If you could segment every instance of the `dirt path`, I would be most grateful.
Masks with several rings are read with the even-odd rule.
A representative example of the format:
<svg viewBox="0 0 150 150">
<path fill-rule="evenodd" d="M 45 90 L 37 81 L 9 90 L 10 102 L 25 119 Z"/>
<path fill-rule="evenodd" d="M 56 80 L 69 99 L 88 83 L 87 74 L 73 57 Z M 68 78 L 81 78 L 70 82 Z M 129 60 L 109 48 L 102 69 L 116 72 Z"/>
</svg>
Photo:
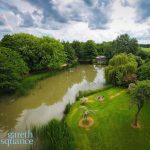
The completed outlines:
<svg viewBox="0 0 150 150">
<path fill-rule="evenodd" d="M 119 93 L 111 95 L 110 98 L 111 99 L 112 99 L 120 95 L 124 92 L 126 91 L 124 90 L 120 91 Z"/>
</svg>

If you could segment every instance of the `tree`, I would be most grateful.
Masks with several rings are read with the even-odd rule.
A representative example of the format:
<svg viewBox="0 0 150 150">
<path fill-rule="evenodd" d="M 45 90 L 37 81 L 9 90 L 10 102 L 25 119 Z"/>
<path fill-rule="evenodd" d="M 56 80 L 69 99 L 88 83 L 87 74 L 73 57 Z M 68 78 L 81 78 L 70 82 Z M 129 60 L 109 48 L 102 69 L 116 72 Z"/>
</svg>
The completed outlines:
<svg viewBox="0 0 150 150">
<path fill-rule="evenodd" d="M 143 64 L 143 65 L 139 67 L 138 72 L 138 79 L 141 80 L 150 80 L 150 61 L 148 62 Z"/>
<path fill-rule="evenodd" d="M 17 89 L 20 83 L 24 77 L 28 72 L 28 68 L 25 63 L 19 55 L 18 53 L 7 48 L 1 47 L 0 48 L 0 90 L 3 92 L 11 92 Z"/>
<path fill-rule="evenodd" d="M 84 110 L 82 116 L 83 121 L 81 122 L 84 124 L 88 124 L 89 123 L 88 116 L 89 118 L 90 114 L 94 114 L 96 112 L 93 110 L 89 110 L 86 106 L 82 106 L 80 107 Z"/>
<path fill-rule="evenodd" d="M 67 62 L 69 65 L 73 65 L 77 64 L 78 59 L 77 58 L 75 51 L 72 46 L 69 42 L 65 42 L 63 44 L 64 46 L 64 50 L 67 56 Z"/>
<path fill-rule="evenodd" d="M 39 52 L 39 38 L 36 37 L 32 35 L 23 33 L 18 33 L 20 34 L 6 35 L 4 36 L 1 41 L 1 44 L 4 48 L 5 47 L 12 49 L 14 51 L 15 51 L 20 54 L 20 55 L 26 63 L 30 69 L 31 71 L 36 70 L 37 66 L 35 65 L 41 63 L 36 61 L 38 61 L 41 54 L 41 52 Z"/>
<path fill-rule="evenodd" d="M 44 37 L 41 39 L 42 43 L 41 47 L 41 51 L 43 51 L 47 54 L 43 55 L 44 58 L 48 60 L 47 66 L 45 67 L 52 69 L 56 69 L 60 68 L 60 66 L 64 64 L 65 62 L 66 64 L 66 57 L 67 57 L 65 53 L 63 44 L 59 41 L 52 38 L 45 36 L 47 37 Z"/>
<path fill-rule="evenodd" d="M 114 53 L 114 51 L 112 47 L 112 42 L 103 42 L 103 54 L 109 59 L 111 59 L 113 57 Z"/>
<path fill-rule="evenodd" d="M 122 53 L 126 52 L 127 53 L 131 53 L 135 54 L 138 50 L 138 43 L 136 39 L 134 38 L 130 38 L 128 34 L 123 34 L 119 36 L 118 36 L 116 40 L 113 41 L 113 49 L 115 52 L 116 53 Z"/>
<path fill-rule="evenodd" d="M 130 93 L 132 98 L 132 102 L 137 105 L 137 109 L 138 107 L 136 114 L 135 113 L 134 124 L 133 122 L 134 127 L 138 127 L 138 117 L 141 110 L 143 106 L 146 101 L 150 101 L 150 80 L 145 80 L 141 81 L 137 82 L 138 83 L 134 86 L 132 86 L 129 90 Z"/>
<path fill-rule="evenodd" d="M 145 51 L 141 48 L 140 47 L 137 53 L 137 55 L 141 57 L 142 59 L 146 60 L 150 60 L 150 51 Z"/>
<path fill-rule="evenodd" d="M 94 58 L 95 60 L 95 56 L 96 57 L 98 53 L 97 54 L 96 44 L 93 42 L 95 41 L 89 40 L 88 41 L 84 43 L 84 60 L 88 62 L 92 62 L 93 60 Z"/>
<path fill-rule="evenodd" d="M 96 50 L 97 48 L 98 55 L 103 55 L 104 51 L 103 47 L 103 43 L 99 44 L 101 43 L 97 43 L 96 46 Z"/>
<path fill-rule="evenodd" d="M 136 79 L 135 79 L 137 68 L 137 63 L 134 56 L 132 54 L 128 54 L 128 55 L 123 53 L 121 54 L 115 55 L 111 60 L 110 58 L 109 64 L 105 69 L 105 73 L 106 81 L 111 84 L 115 85 L 128 86 L 128 84 L 133 83 L 131 82 L 135 82 Z"/>
<path fill-rule="evenodd" d="M 64 48 L 61 42 L 52 38 L 47 37 L 39 38 L 29 34 L 20 33 L 20 34 L 9 35 L 5 35 L 1 42 L 1 45 L 5 47 L 10 48 L 15 51 L 19 53 L 23 59 L 27 64 L 31 71 L 45 70 L 50 68 L 51 69 L 55 69 L 61 67 L 59 66 L 66 62 L 66 56 L 64 50 Z"/>
<path fill-rule="evenodd" d="M 75 51 L 77 57 L 80 62 L 81 59 L 82 61 L 84 56 L 83 49 L 83 43 L 78 41 L 73 41 L 71 44 L 73 48 Z"/>
</svg>

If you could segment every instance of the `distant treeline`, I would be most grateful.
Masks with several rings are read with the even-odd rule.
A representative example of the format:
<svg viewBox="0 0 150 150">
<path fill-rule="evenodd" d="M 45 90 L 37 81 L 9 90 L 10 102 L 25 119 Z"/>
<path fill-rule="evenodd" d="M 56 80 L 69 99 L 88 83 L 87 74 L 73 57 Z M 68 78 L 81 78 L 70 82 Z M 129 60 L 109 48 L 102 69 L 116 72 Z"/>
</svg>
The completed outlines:
<svg viewBox="0 0 150 150">
<path fill-rule="evenodd" d="M 140 47 L 149 48 L 150 48 L 150 44 L 140 44 L 139 43 Z"/>
</svg>

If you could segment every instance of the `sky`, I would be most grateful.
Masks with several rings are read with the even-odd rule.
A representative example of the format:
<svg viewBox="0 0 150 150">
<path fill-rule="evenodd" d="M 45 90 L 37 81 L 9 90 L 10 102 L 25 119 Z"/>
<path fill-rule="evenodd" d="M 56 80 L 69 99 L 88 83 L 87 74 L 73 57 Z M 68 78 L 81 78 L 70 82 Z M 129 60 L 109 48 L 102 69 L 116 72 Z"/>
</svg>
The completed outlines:
<svg viewBox="0 0 150 150">
<path fill-rule="evenodd" d="M 104 41 L 110 41 L 116 38 L 118 35 L 126 33 L 135 38 L 141 43 L 150 43 L 150 0 L 0 0 L 0 40 L 5 34 L 22 33 L 29 33 L 40 37 L 43 36 L 48 36 L 53 37 L 57 39 L 68 41 L 78 40 L 81 41 L 93 40 L 100 43 Z"/>
</svg>

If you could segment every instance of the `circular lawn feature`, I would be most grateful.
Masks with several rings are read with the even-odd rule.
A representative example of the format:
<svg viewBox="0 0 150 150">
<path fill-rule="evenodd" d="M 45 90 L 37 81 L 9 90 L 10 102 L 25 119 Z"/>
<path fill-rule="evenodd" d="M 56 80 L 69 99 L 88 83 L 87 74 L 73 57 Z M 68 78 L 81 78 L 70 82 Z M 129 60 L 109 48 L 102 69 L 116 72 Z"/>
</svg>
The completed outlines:
<svg viewBox="0 0 150 150">
<path fill-rule="evenodd" d="M 82 119 L 84 118 L 80 119 L 79 124 L 80 127 L 85 128 L 91 127 L 94 123 L 94 119 L 91 117 L 87 117 L 87 122 L 83 122 L 86 120 Z"/>
</svg>

